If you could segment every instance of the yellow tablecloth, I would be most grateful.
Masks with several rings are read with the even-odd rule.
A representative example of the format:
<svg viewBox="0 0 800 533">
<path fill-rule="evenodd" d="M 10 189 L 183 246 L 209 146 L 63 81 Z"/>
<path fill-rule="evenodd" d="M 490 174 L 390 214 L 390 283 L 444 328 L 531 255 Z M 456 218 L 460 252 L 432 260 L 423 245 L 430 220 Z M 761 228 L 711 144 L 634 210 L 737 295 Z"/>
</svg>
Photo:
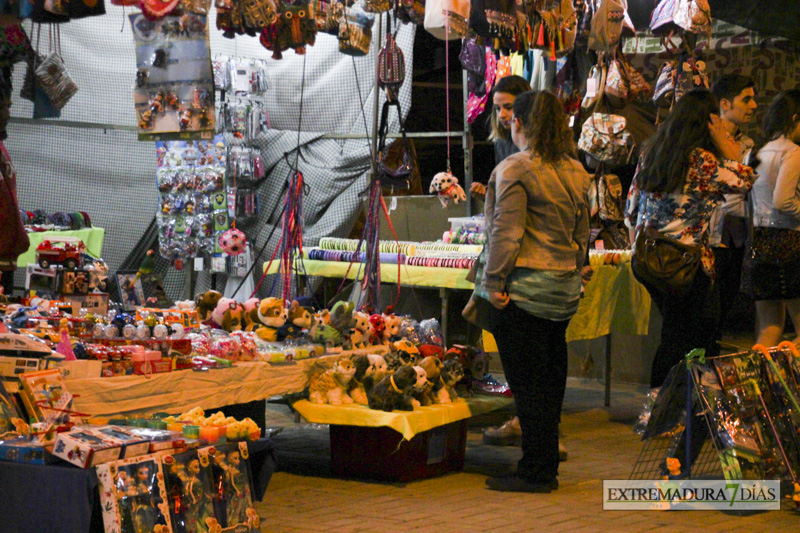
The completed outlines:
<svg viewBox="0 0 800 533">
<path fill-rule="evenodd" d="M 401 411 L 386 412 L 372 409 L 366 406 L 354 404 L 338 406 L 314 404 L 305 399 L 296 402 L 292 405 L 306 420 L 313 423 L 370 427 L 389 427 L 401 433 L 405 439 L 410 440 L 417 434 L 431 429 L 503 407 L 511 403 L 512 399 L 504 397 L 478 396 L 466 399 L 461 398 L 450 404 L 431 405 L 407 412 Z"/>
<path fill-rule="evenodd" d="M 651 299 L 646 289 L 634 278 L 630 263 L 624 263 L 618 266 L 604 265 L 596 267 L 592 278 L 585 288 L 585 294 L 580 303 L 577 311 L 569 323 L 566 334 L 568 342 L 578 340 L 588 340 L 611 334 L 647 335 L 650 313 Z"/>
<path fill-rule="evenodd" d="M 327 363 L 340 358 L 342 354 L 300 360 L 290 363 L 273 364 L 260 362 L 239 362 L 230 368 L 201 371 L 184 370 L 155 374 L 148 377 L 137 375 L 67 380 L 66 386 L 76 397 L 74 401 L 75 410 L 94 416 L 114 415 L 143 416 L 158 412 L 179 413 L 199 405 L 204 410 L 269 398 L 275 395 L 301 392 L 307 384 L 307 371 L 310 366 L 319 362 Z"/>
<path fill-rule="evenodd" d="M 473 284 L 466 280 L 468 269 L 400 265 L 401 284 L 419 287 L 436 287 L 454 289 L 473 289 Z M 316 276 L 332 278 L 344 278 L 346 272 L 348 279 L 362 278 L 364 265 L 360 263 L 354 263 L 348 272 L 349 262 L 322 261 L 303 259 L 302 263 L 296 262 L 300 275 Z M 381 282 L 390 283 L 396 283 L 398 276 L 398 266 L 394 264 L 387 264 L 381 263 Z M 268 273 L 273 274 L 279 271 L 279 261 L 274 261 L 271 266 L 267 263 L 263 263 L 265 271 L 269 267 Z"/>
<path fill-rule="evenodd" d="M 35 262 L 35 251 L 38 245 L 45 240 L 53 238 L 64 237 L 78 237 L 84 242 L 88 254 L 94 257 L 101 257 L 105 230 L 99 227 L 92 227 L 78 230 L 64 231 L 52 231 L 28 233 L 31 244 L 28 251 L 18 257 L 17 264 L 18 268 L 24 268 L 27 264 Z"/>
</svg>

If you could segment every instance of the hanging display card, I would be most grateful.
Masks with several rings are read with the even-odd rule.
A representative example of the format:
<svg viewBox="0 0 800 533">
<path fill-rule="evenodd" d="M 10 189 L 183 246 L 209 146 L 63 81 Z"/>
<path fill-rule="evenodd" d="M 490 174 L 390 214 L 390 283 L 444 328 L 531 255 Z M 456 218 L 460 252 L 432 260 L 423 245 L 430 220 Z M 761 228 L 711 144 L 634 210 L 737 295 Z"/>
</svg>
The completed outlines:
<svg viewBox="0 0 800 533">
<path fill-rule="evenodd" d="M 191 13 L 185 13 L 181 16 L 168 16 L 156 21 L 148 20 L 141 12 L 129 16 L 135 40 L 137 69 L 134 92 L 134 100 L 140 140 L 179 139 L 211 139 L 215 128 L 214 83 L 210 57 L 207 17 Z"/>
<path fill-rule="evenodd" d="M 171 261 L 201 256 L 209 256 L 223 252 L 218 244 L 220 235 L 229 228 L 226 186 L 226 152 L 223 135 L 218 135 L 211 140 L 177 140 L 156 142 L 158 205 L 157 222 L 159 230 L 159 248 L 161 256 Z"/>
</svg>

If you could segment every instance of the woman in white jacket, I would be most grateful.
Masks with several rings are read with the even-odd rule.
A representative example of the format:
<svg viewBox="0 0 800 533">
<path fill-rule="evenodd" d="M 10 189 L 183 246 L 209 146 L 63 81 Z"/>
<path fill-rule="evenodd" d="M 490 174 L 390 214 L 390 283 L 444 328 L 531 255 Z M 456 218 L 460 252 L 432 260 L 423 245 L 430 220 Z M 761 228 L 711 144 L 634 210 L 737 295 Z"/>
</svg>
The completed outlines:
<svg viewBox="0 0 800 533">
<path fill-rule="evenodd" d="M 755 167 L 759 177 L 752 190 L 753 210 L 753 236 L 756 252 L 754 256 L 747 252 L 743 263 L 742 290 L 755 300 L 758 329 L 757 343 L 767 346 L 776 346 L 783 336 L 787 309 L 796 332 L 800 332 L 800 253 L 800 145 L 800 90 L 794 89 L 778 94 L 769 106 L 763 122 L 762 143 L 756 145 L 752 151 L 750 165 Z M 753 257 L 777 260 L 776 264 L 754 270 Z"/>
</svg>

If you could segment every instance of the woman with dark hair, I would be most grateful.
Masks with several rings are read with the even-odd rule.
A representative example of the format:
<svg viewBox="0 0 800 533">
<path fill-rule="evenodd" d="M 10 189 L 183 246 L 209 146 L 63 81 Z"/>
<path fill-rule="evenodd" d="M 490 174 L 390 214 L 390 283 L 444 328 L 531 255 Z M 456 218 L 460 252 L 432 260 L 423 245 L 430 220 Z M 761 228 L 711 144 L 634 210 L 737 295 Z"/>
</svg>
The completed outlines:
<svg viewBox="0 0 800 533">
<path fill-rule="evenodd" d="M 714 287 L 714 256 L 708 245 L 708 230 L 711 213 L 722 201 L 725 193 L 741 193 L 749 191 L 755 178 L 752 169 L 738 162 L 739 146 L 728 132 L 724 121 L 717 114 L 720 105 L 712 93 L 706 90 L 693 90 L 682 97 L 656 133 L 646 144 L 628 196 L 626 208 L 626 224 L 638 233 L 648 228 L 689 245 L 699 245 L 702 250 L 701 266 L 695 277 L 689 294 L 684 298 L 661 295 L 655 287 L 643 282 L 662 315 L 661 339 L 652 365 L 650 385 L 653 389 L 662 385 L 670 369 L 694 348 L 706 348 L 708 356 L 716 353 L 715 332 L 720 313 L 718 292 Z"/>
<path fill-rule="evenodd" d="M 577 309 L 581 290 L 581 270 L 587 249 L 589 233 L 588 191 L 591 178 L 574 157 L 575 148 L 562 104 L 552 92 L 530 92 L 516 97 L 510 127 L 512 139 L 521 152 L 509 156 L 496 167 L 489 181 L 485 208 L 486 222 L 485 267 L 480 285 L 484 296 L 491 304 L 488 319 L 497 343 L 506 378 L 514 397 L 522 436 L 522 455 L 515 475 L 487 479 L 490 490 L 545 493 L 556 489 L 559 462 L 558 429 L 567 376 L 567 347 L 565 334 L 568 322 Z"/>
<path fill-rule="evenodd" d="M 515 75 L 510 75 L 500 79 L 495 85 L 492 91 L 492 112 L 489 119 L 490 132 L 489 139 L 494 143 L 495 165 L 499 164 L 508 156 L 519 151 L 512 141 L 510 131 L 510 125 L 513 113 L 514 102 L 518 95 L 531 90 L 529 83 L 522 77 Z M 486 194 L 485 184 L 474 182 L 470 189 L 472 194 L 482 196 Z"/>
<path fill-rule="evenodd" d="M 755 301 L 758 329 L 757 343 L 770 347 L 778 344 L 783 336 L 787 309 L 796 333 L 800 337 L 800 275 L 792 265 L 796 265 L 800 252 L 800 145 L 800 90 L 794 89 L 778 94 L 771 103 L 764 118 L 761 142 L 753 148 L 750 161 L 760 177 L 752 189 L 753 221 L 753 240 L 759 243 L 760 252 L 772 255 L 786 266 L 774 266 L 769 273 L 761 272 L 756 277 L 751 270 L 747 255 L 743 264 L 742 287 Z"/>
</svg>

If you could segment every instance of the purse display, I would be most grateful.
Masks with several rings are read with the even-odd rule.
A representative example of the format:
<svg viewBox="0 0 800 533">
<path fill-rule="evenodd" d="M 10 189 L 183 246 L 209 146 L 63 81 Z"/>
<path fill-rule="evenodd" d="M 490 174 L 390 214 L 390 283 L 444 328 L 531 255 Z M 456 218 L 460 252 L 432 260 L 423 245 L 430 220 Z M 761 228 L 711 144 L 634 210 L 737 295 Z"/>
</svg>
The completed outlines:
<svg viewBox="0 0 800 533">
<path fill-rule="evenodd" d="M 701 263 L 702 251 L 700 246 L 686 244 L 666 236 L 651 228 L 643 228 L 637 235 L 632 260 L 632 269 L 634 274 L 639 281 L 647 284 L 648 289 L 653 289 L 665 296 L 683 298 L 690 292 L 696 275 Z"/>
<path fill-rule="evenodd" d="M 615 165 L 623 164 L 629 161 L 635 147 L 635 141 L 631 133 L 626 130 L 627 122 L 624 116 L 594 112 L 583 124 L 578 144 L 578 149 L 583 151 L 590 156 L 600 162 Z"/>
<path fill-rule="evenodd" d="M 375 179 L 379 179 L 383 187 L 399 189 L 410 189 L 413 170 L 413 163 L 411 147 L 403 125 L 401 109 L 397 100 L 384 102 L 381 115 L 379 134 L 379 141 L 377 158 L 377 175 Z M 387 163 L 388 148 L 386 142 L 388 131 L 388 114 L 391 106 L 396 107 L 400 123 L 401 143 L 400 165 L 390 167 Z"/>
</svg>

